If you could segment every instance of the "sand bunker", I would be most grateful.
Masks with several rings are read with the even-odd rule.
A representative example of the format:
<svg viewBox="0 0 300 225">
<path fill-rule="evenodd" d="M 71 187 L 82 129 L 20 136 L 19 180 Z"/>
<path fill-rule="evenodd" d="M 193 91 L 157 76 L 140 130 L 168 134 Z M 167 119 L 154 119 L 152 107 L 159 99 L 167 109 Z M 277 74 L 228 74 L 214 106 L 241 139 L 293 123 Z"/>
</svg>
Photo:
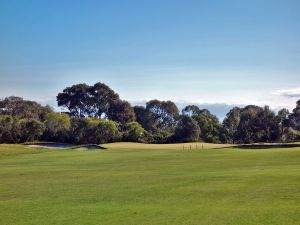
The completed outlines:
<svg viewBox="0 0 300 225">
<path fill-rule="evenodd" d="M 74 150 L 80 150 L 78 151 L 83 150 L 83 151 L 86 150 L 97 150 L 106 149 L 102 147 L 97 145 L 83 145 L 85 146 L 81 146 L 77 148 L 74 148 Z"/>
<path fill-rule="evenodd" d="M 26 145 L 29 147 L 35 147 L 50 148 L 56 148 L 60 149 L 71 148 L 75 146 L 76 145 L 71 144 L 61 143 L 36 143 L 38 144 Z"/>
</svg>

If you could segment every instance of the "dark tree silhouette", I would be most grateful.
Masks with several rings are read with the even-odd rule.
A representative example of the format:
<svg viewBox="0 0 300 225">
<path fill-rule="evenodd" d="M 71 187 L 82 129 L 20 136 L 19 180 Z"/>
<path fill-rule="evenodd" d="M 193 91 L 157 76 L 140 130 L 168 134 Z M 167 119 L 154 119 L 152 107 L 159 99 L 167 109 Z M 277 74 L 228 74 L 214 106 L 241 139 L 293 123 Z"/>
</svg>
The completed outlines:
<svg viewBox="0 0 300 225">
<path fill-rule="evenodd" d="M 178 142 L 194 142 L 199 140 L 200 134 L 200 129 L 196 121 L 190 117 L 186 115 L 182 115 L 181 117 L 180 115 L 179 121 L 176 128 L 175 133 L 175 141 Z"/>
<path fill-rule="evenodd" d="M 135 115 L 134 111 L 129 102 L 121 100 L 116 100 L 112 102 L 107 113 L 108 120 L 109 119 L 115 121 L 120 125 L 123 130 L 126 124 L 135 120 Z"/>
<path fill-rule="evenodd" d="M 156 125 L 158 129 L 163 130 L 170 132 L 173 132 L 176 126 L 177 121 L 179 116 L 179 111 L 174 102 L 168 101 L 150 100 L 152 101 L 147 102 L 146 105 L 146 109 L 151 113 L 152 113 Z"/>
<path fill-rule="evenodd" d="M 70 87 L 65 88 L 61 94 L 60 92 L 57 96 L 57 100 L 58 106 L 60 106 L 69 110 L 71 116 L 83 117 L 90 114 L 89 99 L 89 94 L 88 96 L 89 89 L 90 87 L 86 84 L 77 84 Z"/>
</svg>

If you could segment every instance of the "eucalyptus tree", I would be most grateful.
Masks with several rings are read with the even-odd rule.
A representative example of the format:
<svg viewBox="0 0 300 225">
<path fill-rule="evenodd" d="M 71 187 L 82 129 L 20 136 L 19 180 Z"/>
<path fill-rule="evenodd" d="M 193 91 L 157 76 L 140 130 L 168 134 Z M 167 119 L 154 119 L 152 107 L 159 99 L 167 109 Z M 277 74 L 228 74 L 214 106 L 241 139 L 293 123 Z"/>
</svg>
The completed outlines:
<svg viewBox="0 0 300 225">
<path fill-rule="evenodd" d="M 185 115 L 181 115 L 179 118 L 179 120 L 177 126 L 175 130 L 174 141 L 177 142 L 192 142 L 199 141 L 200 133 L 201 133 L 200 128 L 195 120 L 189 116 Z"/>
<path fill-rule="evenodd" d="M 300 131 L 300 100 L 298 100 L 296 104 L 296 106 L 293 110 L 293 112 L 291 116 L 292 122 L 293 127 L 299 131 Z"/>
<path fill-rule="evenodd" d="M 45 140 L 63 142 L 67 142 L 71 125 L 71 121 L 69 115 L 63 113 L 59 113 L 53 112 L 46 115 L 44 125 L 45 123 L 46 129 L 43 137 Z"/>
<path fill-rule="evenodd" d="M 57 94 L 57 101 L 58 105 L 68 110 L 71 116 L 82 117 L 107 118 L 108 116 L 109 109 L 113 103 L 120 100 L 119 95 L 116 93 L 106 85 L 102 83 L 98 82 L 92 86 L 85 84 L 77 84 L 70 87 L 65 88 L 62 93 Z"/>
<path fill-rule="evenodd" d="M 14 118 L 19 119 L 25 118 L 30 119 L 40 120 L 42 121 L 45 119 L 45 115 L 48 113 L 53 111 L 51 107 L 49 106 L 43 106 L 40 104 L 34 101 L 24 100 L 23 98 L 14 96 L 11 96 L 0 100 L 0 114 L 5 115 L 10 115 Z"/>
<path fill-rule="evenodd" d="M 170 101 L 169 101 L 150 100 L 152 101 L 147 102 L 146 105 L 146 110 L 150 112 L 152 114 L 156 128 L 160 130 L 166 131 L 171 133 L 174 132 L 177 122 L 179 115 L 179 110 L 174 102 Z"/>
<path fill-rule="evenodd" d="M 200 139 L 207 142 L 215 142 L 217 143 L 222 142 L 226 142 L 227 140 L 225 130 L 224 130 L 222 125 L 219 121 L 217 117 L 210 112 L 209 110 L 205 109 L 201 109 L 197 106 L 193 105 L 188 105 L 182 110 L 182 114 L 185 115 L 189 116 L 195 120 L 200 128 L 201 132 Z"/>
<path fill-rule="evenodd" d="M 126 128 L 125 127 L 127 123 L 135 121 L 135 115 L 133 107 L 131 106 L 129 102 L 122 100 L 116 100 L 112 102 L 108 110 L 107 114 L 107 118 L 116 122 L 117 122 L 122 130 Z"/>
<path fill-rule="evenodd" d="M 236 138 L 238 126 L 240 121 L 240 116 L 241 110 L 239 107 L 235 107 L 229 111 L 226 116 L 224 120 L 223 121 L 223 125 L 226 130 L 228 134 L 228 138 L 230 142 L 234 144 L 236 142 Z"/>
<path fill-rule="evenodd" d="M 110 111 L 111 114 L 111 112 L 110 107 L 117 102 L 120 101 L 119 95 L 116 93 L 109 87 L 106 84 L 98 82 L 89 88 L 88 93 L 88 104 L 89 112 L 88 116 L 96 118 L 107 118 Z"/>
<path fill-rule="evenodd" d="M 84 83 L 80 84 L 77 84 L 70 87 L 66 87 L 63 91 L 63 92 L 58 94 L 57 96 L 57 100 L 58 106 L 62 107 L 68 110 L 69 110 L 71 116 L 82 117 L 84 117 L 90 114 L 91 112 L 89 97 L 89 92 L 90 86 Z"/>
<path fill-rule="evenodd" d="M 149 111 L 143 106 L 134 106 L 133 109 L 135 114 L 136 120 L 145 130 L 151 133 L 153 133 L 157 131 L 157 122 L 154 118 L 154 117 L 153 113 Z"/>
</svg>

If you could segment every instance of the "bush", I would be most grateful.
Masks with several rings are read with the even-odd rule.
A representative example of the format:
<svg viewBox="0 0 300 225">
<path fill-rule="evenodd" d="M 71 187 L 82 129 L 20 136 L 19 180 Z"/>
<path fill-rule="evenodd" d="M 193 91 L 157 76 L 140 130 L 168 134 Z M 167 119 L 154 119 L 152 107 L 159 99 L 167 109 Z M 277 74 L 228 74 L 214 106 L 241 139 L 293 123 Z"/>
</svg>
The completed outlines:
<svg viewBox="0 0 300 225">
<path fill-rule="evenodd" d="M 200 133 L 200 129 L 196 121 L 190 117 L 185 115 L 181 116 L 176 129 L 175 132 L 175 141 L 178 142 L 191 142 L 198 141 L 199 139 Z"/>
<path fill-rule="evenodd" d="M 99 120 L 98 123 L 97 122 L 93 128 L 92 126 L 92 130 L 94 130 L 94 139 L 91 140 L 91 143 L 95 143 L 100 144 L 106 143 L 114 141 L 115 138 L 118 133 L 118 129 L 116 124 L 114 121 L 108 120 Z"/>
<path fill-rule="evenodd" d="M 140 142 L 144 142 L 144 140 L 143 139 L 145 130 L 144 129 L 138 122 L 131 122 L 126 124 L 126 130 L 123 135 L 125 141 Z"/>
<path fill-rule="evenodd" d="M 173 137 L 172 135 L 173 133 L 166 131 L 161 130 L 157 131 L 157 132 L 153 134 L 153 140 L 155 140 L 151 143 L 155 143 L 162 144 L 169 143 L 171 142 Z"/>
<path fill-rule="evenodd" d="M 39 139 L 43 134 L 45 130 L 45 125 L 41 122 L 38 121 L 34 119 L 22 119 L 17 121 L 17 126 L 15 126 L 15 130 L 17 130 L 20 138 L 19 139 L 20 142 L 26 142 L 39 140 Z"/>
<path fill-rule="evenodd" d="M 13 135 L 15 132 L 13 131 L 14 127 L 14 119 L 10 116 L 4 115 L 0 115 L 0 143 L 14 143 L 15 141 Z"/>
<path fill-rule="evenodd" d="M 67 142 L 69 137 L 69 133 L 71 125 L 71 121 L 69 116 L 70 115 L 52 112 L 46 115 L 44 125 L 45 123 L 46 129 L 46 130 L 43 136 L 44 140 L 60 142 Z"/>
<path fill-rule="evenodd" d="M 101 119 L 87 118 L 73 118 L 71 121 L 71 125 L 70 140 L 72 143 L 81 144 L 100 144 L 114 141 L 118 136 L 118 129 L 116 124 L 114 121 Z"/>
</svg>

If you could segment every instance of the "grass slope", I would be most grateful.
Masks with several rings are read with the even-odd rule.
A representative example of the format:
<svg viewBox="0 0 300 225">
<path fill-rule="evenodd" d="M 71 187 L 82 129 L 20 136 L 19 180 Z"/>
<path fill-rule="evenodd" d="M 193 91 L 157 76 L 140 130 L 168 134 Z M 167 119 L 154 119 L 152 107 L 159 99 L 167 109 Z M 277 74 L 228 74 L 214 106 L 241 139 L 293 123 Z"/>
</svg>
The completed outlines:
<svg viewBox="0 0 300 225">
<path fill-rule="evenodd" d="M 218 149 L 223 146 L 204 144 L 204 150 L 189 150 L 189 143 L 183 152 L 182 145 L 147 145 L 131 143 L 118 143 L 103 145 L 108 149 L 97 151 L 82 151 L 45 149 L 39 148 L 33 149 L 20 145 L 0 145 L 0 225 L 27 225 L 31 224 L 42 225 L 89 225 L 93 224 L 140 225 L 199 225 L 203 224 L 216 225 L 300 225 L 300 148 L 258 150 Z"/>
</svg>

